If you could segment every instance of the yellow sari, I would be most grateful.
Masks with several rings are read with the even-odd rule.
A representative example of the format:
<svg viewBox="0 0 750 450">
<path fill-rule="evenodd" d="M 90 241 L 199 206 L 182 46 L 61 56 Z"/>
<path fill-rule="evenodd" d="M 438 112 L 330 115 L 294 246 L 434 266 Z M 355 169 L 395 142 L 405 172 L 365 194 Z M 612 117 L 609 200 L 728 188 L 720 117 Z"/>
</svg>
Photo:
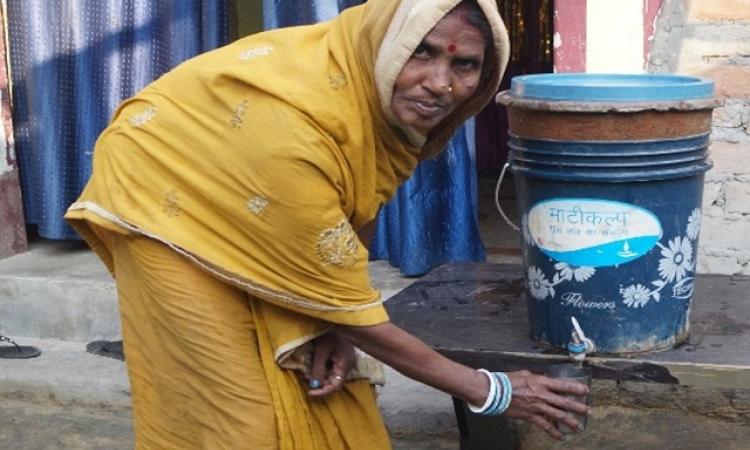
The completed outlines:
<svg viewBox="0 0 750 450">
<path fill-rule="evenodd" d="M 461 0 L 372 0 L 325 23 L 258 34 L 185 62 L 122 104 L 96 144 L 92 177 L 78 201 L 72 205 L 65 216 L 108 267 L 117 280 L 123 319 L 123 331 L 134 402 L 137 443 L 144 448 L 185 448 L 184 436 L 198 448 L 264 448 L 258 442 L 270 442 L 283 449 L 388 448 L 388 441 L 369 382 L 382 382 L 382 374 L 371 360 L 361 360 L 343 391 L 320 401 L 309 401 L 298 373 L 308 370 L 311 340 L 330 329 L 331 323 L 359 326 L 379 324 L 389 320 L 377 292 L 371 287 L 367 270 L 368 253 L 355 232 L 374 219 L 377 212 L 422 159 L 437 155 L 460 124 L 492 99 L 507 61 L 508 40 L 494 0 L 478 0 L 492 27 L 495 40 L 482 86 L 428 137 L 398 123 L 389 108 L 395 79 L 425 34 Z M 266 385 L 241 407 L 224 408 L 213 385 L 233 382 L 209 376 L 210 383 L 198 382 L 212 364 L 190 366 L 197 352 L 211 361 L 210 349 L 235 343 L 243 357 L 233 366 L 220 358 L 213 362 L 238 378 L 251 366 L 262 371 Z M 230 423 L 261 403 L 270 407 L 275 424 L 256 434 L 257 443 L 238 447 Z M 219 333 L 192 317 L 236 309 L 235 314 L 211 316 L 219 322 L 236 317 L 233 330 L 247 329 L 247 342 L 237 343 L 238 333 L 213 341 Z M 208 310 L 186 299 L 201 286 L 204 298 L 226 298 L 228 303 Z M 209 427 L 211 420 L 227 425 L 204 439 L 186 429 L 197 426 Z M 170 414 L 167 422 L 155 396 L 183 414 Z M 176 309 L 153 309 L 151 305 L 171 302 Z M 156 435 L 172 428 L 171 440 Z M 165 349 L 150 353 L 143 346 L 160 346 Z M 144 370 L 160 362 L 163 370 Z"/>
</svg>

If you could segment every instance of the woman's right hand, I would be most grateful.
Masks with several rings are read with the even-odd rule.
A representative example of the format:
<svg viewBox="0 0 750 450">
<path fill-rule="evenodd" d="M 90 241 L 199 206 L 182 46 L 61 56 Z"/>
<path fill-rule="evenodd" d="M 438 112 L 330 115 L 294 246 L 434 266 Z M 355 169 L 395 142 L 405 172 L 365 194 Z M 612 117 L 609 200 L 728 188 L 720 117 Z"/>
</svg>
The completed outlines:
<svg viewBox="0 0 750 450">
<path fill-rule="evenodd" d="M 333 331 L 329 331 L 313 340 L 313 356 L 311 365 L 310 380 L 317 380 L 317 387 L 311 387 L 308 393 L 311 397 L 321 398 L 341 390 L 346 380 L 347 375 L 356 364 L 356 357 L 354 347 Z"/>
<path fill-rule="evenodd" d="M 527 421 L 537 426 L 554 438 L 559 440 L 563 439 L 563 434 L 555 427 L 555 422 L 561 422 L 575 430 L 582 425 L 567 412 L 574 412 L 585 416 L 589 410 L 588 406 L 565 396 L 568 395 L 583 396 L 589 393 L 588 387 L 574 381 L 557 379 L 534 374 L 526 370 L 507 373 L 513 388 L 512 400 L 510 406 L 503 415 Z"/>
</svg>

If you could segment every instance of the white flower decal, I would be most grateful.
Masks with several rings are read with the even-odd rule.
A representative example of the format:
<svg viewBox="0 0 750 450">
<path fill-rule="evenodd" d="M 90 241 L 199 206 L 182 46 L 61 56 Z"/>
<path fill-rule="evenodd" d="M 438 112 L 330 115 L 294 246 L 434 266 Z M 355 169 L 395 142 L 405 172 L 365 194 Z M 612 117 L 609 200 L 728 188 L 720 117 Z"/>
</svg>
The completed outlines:
<svg viewBox="0 0 750 450">
<path fill-rule="evenodd" d="M 554 296 L 554 291 L 550 283 L 546 278 L 541 270 L 534 266 L 528 267 L 527 278 L 527 284 L 532 296 L 537 299 L 541 300 L 545 299 L 549 295 Z"/>
<path fill-rule="evenodd" d="M 566 280 L 572 280 L 573 276 L 573 268 L 566 263 L 562 262 L 559 262 L 555 264 L 554 268 L 560 272 L 557 275 L 559 279 Z"/>
<path fill-rule="evenodd" d="M 554 288 L 561 283 L 574 280 L 580 282 L 586 281 L 595 274 L 595 269 L 590 267 L 576 267 L 563 262 L 557 262 L 554 267 L 556 271 L 551 281 L 548 280 L 540 268 L 533 266 L 529 267 L 527 279 L 528 288 L 532 296 L 540 300 L 544 299 L 548 296 L 554 298 L 556 294 Z"/>
<path fill-rule="evenodd" d="M 589 267 L 581 266 L 583 267 L 578 267 L 574 269 L 573 275 L 575 280 L 579 282 L 583 282 L 587 280 L 595 274 L 595 268 Z"/>
<path fill-rule="evenodd" d="M 693 270 L 692 256 L 693 250 L 691 240 L 677 236 L 674 240 L 668 242 L 668 248 L 659 245 L 662 249 L 661 253 L 663 257 L 660 261 L 658 269 L 660 276 L 668 282 L 679 281 L 686 276 L 686 272 Z"/>
<path fill-rule="evenodd" d="M 595 269 L 591 267 L 586 267 L 584 266 L 580 267 L 572 266 L 563 262 L 555 263 L 555 269 L 559 271 L 559 275 L 559 279 L 569 281 L 573 279 L 578 282 L 584 282 L 595 274 Z M 555 277 L 558 277 L 557 273 Z"/>
<path fill-rule="evenodd" d="M 701 209 L 697 207 L 691 214 L 688 219 L 688 221 L 686 233 L 689 239 L 696 240 L 699 234 L 701 222 Z"/>
<path fill-rule="evenodd" d="M 651 293 L 648 288 L 640 284 L 636 284 L 620 290 L 623 297 L 623 303 L 630 307 L 636 308 L 645 306 L 650 301 Z"/>
<path fill-rule="evenodd" d="M 660 279 L 652 281 L 653 289 L 640 284 L 631 285 L 625 288 L 620 287 L 620 292 L 623 298 L 623 303 L 630 307 L 636 308 L 645 306 L 652 299 L 658 302 L 661 298 L 661 291 L 671 283 L 674 282 L 671 289 L 671 298 L 679 300 L 686 300 L 690 298 L 694 290 L 694 278 L 692 274 L 695 265 L 693 252 L 695 248 L 693 242 L 698 236 L 700 225 L 700 209 L 695 209 L 689 216 L 686 231 L 686 236 L 678 236 L 668 242 L 667 246 L 657 243 L 661 251 L 661 258 L 659 262 L 658 270 Z"/>
</svg>

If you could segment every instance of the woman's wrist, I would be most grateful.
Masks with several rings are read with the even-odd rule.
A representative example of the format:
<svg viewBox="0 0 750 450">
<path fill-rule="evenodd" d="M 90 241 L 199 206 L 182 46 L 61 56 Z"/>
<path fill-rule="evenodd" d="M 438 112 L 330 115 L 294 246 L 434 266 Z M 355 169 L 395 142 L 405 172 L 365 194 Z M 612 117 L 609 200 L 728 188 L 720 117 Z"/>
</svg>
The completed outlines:
<svg viewBox="0 0 750 450">
<path fill-rule="evenodd" d="M 512 385 L 507 375 L 502 372 L 490 372 L 484 369 L 480 369 L 476 372 L 486 377 L 489 383 L 489 391 L 483 403 L 469 401 L 469 410 L 473 413 L 490 416 L 500 415 L 508 409 L 512 400 Z"/>
</svg>

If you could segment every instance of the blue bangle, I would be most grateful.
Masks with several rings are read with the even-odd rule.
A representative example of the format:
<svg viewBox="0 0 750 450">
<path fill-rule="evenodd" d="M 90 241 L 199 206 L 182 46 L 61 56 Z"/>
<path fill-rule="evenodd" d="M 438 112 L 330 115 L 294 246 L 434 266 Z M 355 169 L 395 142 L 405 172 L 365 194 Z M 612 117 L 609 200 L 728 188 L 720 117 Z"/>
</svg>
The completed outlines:
<svg viewBox="0 0 750 450">
<path fill-rule="evenodd" d="M 495 411 L 497 410 L 501 403 L 502 399 L 502 392 L 504 389 L 500 384 L 497 379 L 493 373 L 493 378 L 495 378 L 498 385 L 495 396 L 490 406 L 481 413 L 484 415 L 491 416 L 496 415 Z"/>
<path fill-rule="evenodd" d="M 487 398 L 485 402 L 481 407 L 477 407 L 470 404 L 468 406 L 471 412 L 487 416 L 495 416 L 504 413 L 510 406 L 512 398 L 512 385 L 507 375 L 503 372 L 496 372 L 492 373 L 483 369 L 478 370 L 487 375 L 490 381 L 490 390 Z"/>
<path fill-rule="evenodd" d="M 499 415 L 505 412 L 509 407 L 511 403 L 512 399 L 512 385 L 507 375 L 503 372 L 496 372 L 495 375 L 499 380 L 502 387 L 502 400 L 498 409 L 495 414 Z"/>
<path fill-rule="evenodd" d="M 483 412 L 484 415 L 493 416 L 499 415 L 505 412 L 510 405 L 512 396 L 512 386 L 509 379 L 505 373 L 501 372 L 497 372 L 493 374 L 496 378 L 500 387 L 496 400 L 490 408 Z"/>
</svg>

